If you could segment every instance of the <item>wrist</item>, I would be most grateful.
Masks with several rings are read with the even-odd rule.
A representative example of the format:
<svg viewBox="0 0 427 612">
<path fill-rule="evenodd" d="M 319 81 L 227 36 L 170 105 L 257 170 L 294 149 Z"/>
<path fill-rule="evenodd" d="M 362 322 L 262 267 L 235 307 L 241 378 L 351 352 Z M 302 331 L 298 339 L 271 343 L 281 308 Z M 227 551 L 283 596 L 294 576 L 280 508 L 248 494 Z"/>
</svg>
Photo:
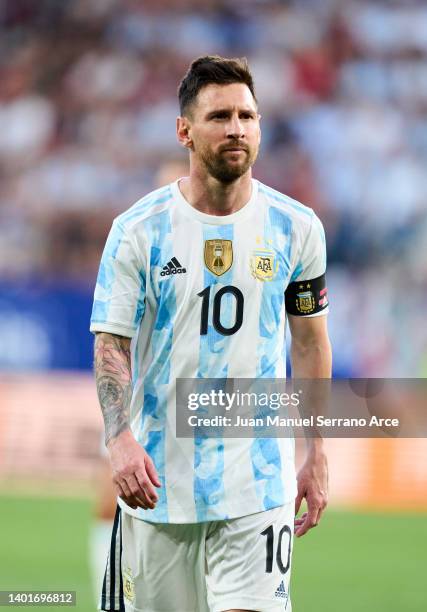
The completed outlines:
<svg viewBox="0 0 427 612">
<path fill-rule="evenodd" d="M 312 458 L 321 457 L 326 455 L 325 448 L 324 440 L 321 438 L 310 438 L 307 442 L 307 455 Z"/>
<path fill-rule="evenodd" d="M 127 427 L 115 435 L 111 436 L 107 438 L 105 444 L 107 449 L 110 451 L 117 443 L 128 442 L 132 439 L 134 441 L 134 437 L 129 427 Z"/>
</svg>

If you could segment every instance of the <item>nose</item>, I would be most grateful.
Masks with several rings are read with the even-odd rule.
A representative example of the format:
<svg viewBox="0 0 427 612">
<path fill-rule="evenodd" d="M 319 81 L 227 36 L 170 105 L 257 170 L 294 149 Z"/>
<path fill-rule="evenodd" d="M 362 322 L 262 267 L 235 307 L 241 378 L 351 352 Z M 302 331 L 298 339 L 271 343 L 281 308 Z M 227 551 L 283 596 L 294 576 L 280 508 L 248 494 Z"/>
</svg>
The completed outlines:
<svg viewBox="0 0 427 612">
<path fill-rule="evenodd" d="M 239 119 L 238 115 L 233 115 L 230 120 L 227 124 L 227 138 L 234 139 L 242 139 L 245 135 L 243 123 Z"/>
</svg>

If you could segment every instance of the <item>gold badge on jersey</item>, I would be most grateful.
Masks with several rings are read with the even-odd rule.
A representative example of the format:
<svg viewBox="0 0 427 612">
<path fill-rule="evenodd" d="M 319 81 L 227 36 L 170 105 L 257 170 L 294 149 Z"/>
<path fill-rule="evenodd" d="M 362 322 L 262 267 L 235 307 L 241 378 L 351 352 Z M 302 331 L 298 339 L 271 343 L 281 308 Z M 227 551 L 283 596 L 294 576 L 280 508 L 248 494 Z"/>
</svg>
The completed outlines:
<svg viewBox="0 0 427 612">
<path fill-rule="evenodd" d="M 214 239 L 205 241 L 204 256 L 205 265 L 211 272 L 217 276 L 221 276 L 231 268 L 233 260 L 232 240 Z"/>
<path fill-rule="evenodd" d="M 271 281 L 277 273 L 279 264 L 276 260 L 274 252 L 266 250 L 258 250 L 254 251 L 250 259 L 250 265 L 252 276 L 257 279 L 263 281 Z"/>
<path fill-rule="evenodd" d="M 135 587 L 132 572 L 130 568 L 125 568 L 123 571 L 123 590 L 124 596 L 129 602 L 133 603 L 135 596 Z"/>
<path fill-rule="evenodd" d="M 297 293 L 296 298 L 296 305 L 297 309 L 300 313 L 307 314 L 311 313 L 315 308 L 315 299 L 313 293 L 310 289 L 311 287 L 310 283 L 307 283 L 305 287 L 303 283 L 298 287 L 304 290 Z"/>
</svg>

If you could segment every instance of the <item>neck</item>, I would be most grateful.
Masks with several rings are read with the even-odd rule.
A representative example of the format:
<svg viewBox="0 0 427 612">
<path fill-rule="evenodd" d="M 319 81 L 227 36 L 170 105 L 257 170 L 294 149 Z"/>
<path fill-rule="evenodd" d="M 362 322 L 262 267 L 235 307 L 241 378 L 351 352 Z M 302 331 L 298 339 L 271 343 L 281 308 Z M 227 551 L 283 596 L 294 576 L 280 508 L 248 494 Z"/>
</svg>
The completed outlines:
<svg viewBox="0 0 427 612">
<path fill-rule="evenodd" d="M 181 192 L 187 201 L 196 209 L 204 213 L 219 216 L 225 216 L 236 212 L 242 208 L 250 199 L 252 190 L 251 175 L 251 169 L 232 183 L 222 183 L 206 173 L 198 172 L 193 168 L 190 167 L 190 176 L 185 178 L 180 181 L 179 186 Z"/>
</svg>

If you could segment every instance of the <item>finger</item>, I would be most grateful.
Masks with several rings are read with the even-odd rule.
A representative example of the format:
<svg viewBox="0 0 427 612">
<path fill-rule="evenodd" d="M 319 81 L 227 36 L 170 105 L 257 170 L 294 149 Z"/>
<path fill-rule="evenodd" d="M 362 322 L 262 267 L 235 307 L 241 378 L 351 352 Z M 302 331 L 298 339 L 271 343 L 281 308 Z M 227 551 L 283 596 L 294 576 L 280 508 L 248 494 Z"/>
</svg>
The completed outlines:
<svg viewBox="0 0 427 612">
<path fill-rule="evenodd" d="M 148 509 L 148 505 L 145 499 L 142 499 L 136 496 L 131 495 L 127 495 L 123 491 L 119 496 L 128 506 L 135 510 L 139 507 L 143 508 L 144 509 Z"/>
<path fill-rule="evenodd" d="M 305 517 L 302 525 L 298 527 L 294 534 L 298 537 L 303 536 L 308 531 L 315 526 L 317 526 L 317 519 L 319 508 L 318 506 L 315 506 L 307 500 L 308 506 L 308 511 Z"/>
<path fill-rule="evenodd" d="M 121 478 L 120 480 L 115 481 L 115 484 L 119 492 L 119 496 L 123 498 L 129 498 L 133 495 L 132 494 L 125 480 L 126 479 Z"/>
<path fill-rule="evenodd" d="M 299 491 L 298 492 L 295 501 L 295 515 L 297 515 L 300 509 L 301 504 L 304 497 L 304 493 Z"/>
<path fill-rule="evenodd" d="M 309 527 L 307 517 L 306 517 L 301 525 L 298 526 L 295 530 L 295 535 L 296 537 L 300 537 L 304 535 L 309 529 Z"/>
<path fill-rule="evenodd" d="M 121 499 L 129 506 L 133 509 L 137 509 L 138 506 L 137 506 L 136 502 L 127 496 L 122 492 L 117 496 Z"/>
<path fill-rule="evenodd" d="M 143 507 L 154 509 L 154 504 L 153 502 L 146 493 L 146 492 L 140 485 L 135 475 L 131 475 L 127 477 L 126 481 L 134 499 L 137 500 L 139 504 L 143 503 Z"/>
<path fill-rule="evenodd" d="M 308 513 L 304 513 L 303 515 L 294 519 L 294 526 L 297 527 L 303 524 L 306 518 L 307 514 Z"/>
<path fill-rule="evenodd" d="M 115 481 L 116 486 L 119 492 L 119 497 L 128 505 L 133 509 L 137 509 L 138 505 L 137 501 L 134 497 L 125 479 L 122 478 L 120 481 Z"/>
<path fill-rule="evenodd" d="M 156 469 L 153 462 L 151 458 L 147 456 L 146 461 L 146 471 L 149 478 L 152 483 L 157 487 L 161 487 L 161 483 L 158 476 Z"/>
<path fill-rule="evenodd" d="M 141 469 L 134 474 L 138 483 L 139 490 L 143 492 L 145 496 L 149 499 L 151 503 L 155 504 L 158 500 L 158 495 L 147 473 L 144 473 Z"/>
<path fill-rule="evenodd" d="M 320 506 L 317 518 L 317 524 L 319 523 L 322 516 L 328 504 L 328 500 L 326 494 L 323 498 L 323 500 Z"/>
<path fill-rule="evenodd" d="M 325 508 L 323 507 L 322 509 L 322 506 L 319 510 L 316 521 L 317 525 L 318 525 L 320 521 L 323 514 Z"/>
<path fill-rule="evenodd" d="M 139 506 L 145 509 L 146 509 L 144 505 L 136 499 L 132 497 L 121 497 L 121 498 L 126 504 L 128 506 L 134 510 L 137 510 Z"/>
<path fill-rule="evenodd" d="M 299 530 L 305 522 L 306 518 L 306 513 L 300 517 L 295 519 L 294 524 L 294 533 L 295 535 L 300 532 L 299 531 Z"/>
<path fill-rule="evenodd" d="M 133 497 L 133 499 L 137 505 L 137 507 L 139 507 L 145 510 L 153 509 L 153 507 L 148 502 L 145 498 L 139 497 Z"/>
</svg>

